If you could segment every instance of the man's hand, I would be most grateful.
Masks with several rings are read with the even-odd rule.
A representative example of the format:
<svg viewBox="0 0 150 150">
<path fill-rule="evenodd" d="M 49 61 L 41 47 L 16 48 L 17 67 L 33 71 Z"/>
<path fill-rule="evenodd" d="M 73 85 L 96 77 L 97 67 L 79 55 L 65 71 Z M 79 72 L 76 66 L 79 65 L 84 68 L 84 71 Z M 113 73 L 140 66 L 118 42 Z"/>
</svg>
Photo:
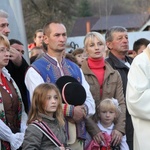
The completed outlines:
<svg viewBox="0 0 150 150">
<path fill-rule="evenodd" d="M 79 122 L 79 121 L 83 120 L 83 119 L 86 115 L 84 110 L 84 106 L 75 106 L 74 109 L 74 113 L 73 118 L 75 122 Z"/>
<path fill-rule="evenodd" d="M 99 132 L 99 133 L 94 136 L 93 135 L 93 140 L 99 144 L 103 142 L 104 143 L 105 143 L 105 139 L 102 132 Z"/>
<path fill-rule="evenodd" d="M 113 130 L 112 133 L 112 141 L 111 142 L 113 146 L 118 146 L 116 145 L 120 144 L 120 143 L 122 139 L 122 135 L 123 137 L 122 133 L 117 130 Z"/>
<path fill-rule="evenodd" d="M 14 48 L 12 47 L 10 47 L 10 60 L 12 60 L 12 61 L 15 65 L 19 67 L 21 65 L 22 61 L 22 54 Z"/>
</svg>

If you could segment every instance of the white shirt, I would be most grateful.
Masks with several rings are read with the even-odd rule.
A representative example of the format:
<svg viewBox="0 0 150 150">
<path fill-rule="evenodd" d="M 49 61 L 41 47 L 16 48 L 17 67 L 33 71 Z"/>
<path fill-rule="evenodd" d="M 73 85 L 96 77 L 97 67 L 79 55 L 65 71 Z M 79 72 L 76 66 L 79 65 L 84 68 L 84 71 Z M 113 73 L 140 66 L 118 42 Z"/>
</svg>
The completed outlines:
<svg viewBox="0 0 150 150">
<path fill-rule="evenodd" d="M 110 126 L 106 128 L 105 128 L 101 125 L 100 120 L 97 124 L 101 131 L 104 132 L 105 132 L 110 135 L 111 134 L 114 127 L 114 123 L 110 124 L 112 125 Z M 122 138 L 120 145 L 120 150 L 129 150 L 129 148 L 126 142 L 126 136 L 125 134 Z"/>
<path fill-rule="evenodd" d="M 25 76 L 25 84 L 29 92 L 30 96 L 30 101 L 32 98 L 33 93 L 34 89 L 40 84 L 45 82 L 44 81 L 40 74 L 32 67 L 30 67 L 27 72 Z M 89 86 L 86 80 L 85 79 L 85 78 L 81 69 L 80 69 L 82 80 L 82 85 L 85 89 L 86 93 L 86 99 L 85 104 L 87 105 L 88 109 L 88 116 L 90 116 L 94 114 L 95 112 L 95 102 L 89 89 Z M 60 69 L 60 66 L 58 66 L 59 64 L 57 60 L 55 58 L 55 61 L 57 61 L 57 65 Z"/>
</svg>

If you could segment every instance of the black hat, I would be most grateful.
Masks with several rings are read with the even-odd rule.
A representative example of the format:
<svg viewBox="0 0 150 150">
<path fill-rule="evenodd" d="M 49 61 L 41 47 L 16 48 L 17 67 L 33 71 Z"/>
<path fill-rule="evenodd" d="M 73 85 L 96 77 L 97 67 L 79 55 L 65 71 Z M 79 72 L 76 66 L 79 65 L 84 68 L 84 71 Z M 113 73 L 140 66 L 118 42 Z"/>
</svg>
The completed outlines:
<svg viewBox="0 0 150 150">
<path fill-rule="evenodd" d="M 77 106 L 78 105 L 82 105 L 85 101 L 86 97 L 86 93 L 84 87 L 74 78 L 70 76 L 63 76 L 59 78 L 56 82 L 56 84 L 60 91 L 62 96 L 63 102 L 66 103 Z"/>
</svg>

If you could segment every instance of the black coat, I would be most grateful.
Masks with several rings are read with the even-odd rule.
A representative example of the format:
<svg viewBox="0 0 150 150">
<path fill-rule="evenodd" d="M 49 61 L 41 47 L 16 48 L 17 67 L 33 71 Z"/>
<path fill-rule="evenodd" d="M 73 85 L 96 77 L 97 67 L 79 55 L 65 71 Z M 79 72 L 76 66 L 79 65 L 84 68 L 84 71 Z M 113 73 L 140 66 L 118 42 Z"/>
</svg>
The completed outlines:
<svg viewBox="0 0 150 150">
<path fill-rule="evenodd" d="M 12 78 L 13 78 L 17 85 L 21 93 L 23 103 L 24 103 L 25 110 L 27 113 L 29 108 L 28 107 L 27 91 L 24 81 L 25 77 L 25 75 L 26 71 L 29 66 L 25 59 L 22 57 L 22 62 L 21 66 L 17 67 L 19 66 L 14 65 L 12 61 L 10 60 L 7 66 L 6 67 Z"/>
<path fill-rule="evenodd" d="M 127 81 L 127 77 L 129 69 L 129 67 L 128 67 L 115 56 L 114 56 L 110 51 L 109 56 L 107 59 L 106 57 L 106 61 L 111 65 L 113 69 L 118 70 L 119 74 L 120 73 L 122 80 L 123 84 L 123 88 L 124 96 L 126 96 L 126 91 Z M 131 117 L 127 109 L 126 114 L 126 130 L 127 142 L 129 146 L 130 150 L 133 150 L 133 127 Z M 125 56 L 126 61 L 130 64 L 131 64 L 133 60 L 134 59 L 128 56 Z"/>
</svg>

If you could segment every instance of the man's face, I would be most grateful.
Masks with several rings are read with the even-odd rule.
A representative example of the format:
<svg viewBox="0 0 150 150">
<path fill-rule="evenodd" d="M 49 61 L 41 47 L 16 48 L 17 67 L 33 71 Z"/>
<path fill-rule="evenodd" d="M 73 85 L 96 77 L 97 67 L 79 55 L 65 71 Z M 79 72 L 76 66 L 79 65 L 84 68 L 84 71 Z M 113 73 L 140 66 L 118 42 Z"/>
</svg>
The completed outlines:
<svg viewBox="0 0 150 150">
<path fill-rule="evenodd" d="M 124 53 L 124 54 L 128 51 L 129 47 L 129 44 L 127 32 L 115 32 L 111 35 L 113 36 L 113 40 L 109 42 L 106 42 L 106 43 L 108 47 L 112 52 L 119 53 Z"/>
<path fill-rule="evenodd" d="M 21 53 L 23 56 L 24 52 L 24 48 L 23 45 L 20 45 L 16 43 L 15 43 L 10 46 L 14 48 Z"/>
<path fill-rule="evenodd" d="M 53 23 L 49 25 L 50 30 L 50 34 L 48 35 L 44 35 L 44 41 L 48 46 L 48 51 L 63 52 L 61 51 L 65 50 L 66 47 L 67 35 L 65 26 L 62 24 L 57 23 Z"/>
<path fill-rule="evenodd" d="M 7 18 L 0 18 L 0 33 L 1 33 L 6 36 L 8 36 L 10 32 L 10 30 L 8 26 L 9 26 L 9 24 Z"/>
</svg>

